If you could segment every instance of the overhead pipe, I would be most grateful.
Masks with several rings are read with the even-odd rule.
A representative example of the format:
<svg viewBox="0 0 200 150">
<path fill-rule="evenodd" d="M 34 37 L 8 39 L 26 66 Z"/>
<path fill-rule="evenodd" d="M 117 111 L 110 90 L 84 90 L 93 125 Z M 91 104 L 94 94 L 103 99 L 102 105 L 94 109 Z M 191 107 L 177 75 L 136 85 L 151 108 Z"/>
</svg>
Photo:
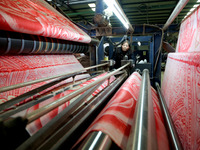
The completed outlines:
<svg viewBox="0 0 200 150">
<path fill-rule="evenodd" d="M 175 19 L 181 11 L 189 1 L 190 0 L 179 0 L 179 1 L 172 13 L 163 27 L 162 30 L 161 42 L 158 53 L 154 66 L 154 74 L 155 74 L 157 69 L 158 61 L 159 60 L 162 48 L 163 39 L 164 35 L 164 30 L 166 30 L 171 24 Z"/>
<path fill-rule="evenodd" d="M 157 148 L 157 141 L 156 130 L 154 113 L 152 96 L 151 95 L 151 89 L 149 75 L 149 71 L 146 69 L 143 70 L 143 71 L 141 84 L 140 89 L 139 97 L 138 98 L 136 108 L 134 114 L 133 122 L 126 149 L 129 150 L 156 150 Z"/>
<path fill-rule="evenodd" d="M 179 0 L 179 1 L 172 13 L 163 27 L 163 30 L 166 30 L 171 24 L 179 14 L 185 6 L 189 1 L 190 0 Z"/>
<path fill-rule="evenodd" d="M 182 150 L 183 148 L 178 135 L 172 120 L 171 116 L 167 107 L 166 101 L 165 100 L 160 89 L 160 87 L 158 83 L 156 82 L 155 84 L 156 86 L 159 98 L 159 101 L 163 115 L 163 117 L 165 121 L 165 126 L 167 130 L 167 133 L 169 138 L 169 142 L 171 147 L 170 149 L 177 150 Z"/>
</svg>

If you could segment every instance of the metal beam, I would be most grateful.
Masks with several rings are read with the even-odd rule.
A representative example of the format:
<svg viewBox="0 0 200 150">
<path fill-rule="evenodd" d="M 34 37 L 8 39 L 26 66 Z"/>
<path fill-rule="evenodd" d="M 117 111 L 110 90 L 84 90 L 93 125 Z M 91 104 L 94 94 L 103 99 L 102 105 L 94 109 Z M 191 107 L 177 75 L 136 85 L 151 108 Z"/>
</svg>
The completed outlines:
<svg viewBox="0 0 200 150">
<path fill-rule="evenodd" d="M 163 96 L 162 95 L 159 84 L 156 82 L 155 84 L 156 86 L 159 98 L 159 102 L 161 107 L 161 110 L 163 114 L 163 117 L 165 121 L 165 126 L 167 130 L 167 132 L 169 139 L 170 147 L 171 145 L 170 149 L 178 150 L 182 150 L 183 148 L 178 135 L 176 131 L 176 129 L 173 123 L 171 116 L 167 107 L 166 101 L 165 100 Z"/>
<path fill-rule="evenodd" d="M 69 3 L 67 4 L 72 5 L 83 4 L 94 3 L 97 1 L 95 0 L 81 0 L 83 1 L 80 0 L 78 1 L 69 1 Z"/>
<path fill-rule="evenodd" d="M 181 11 L 189 1 L 190 0 L 180 0 L 173 11 L 169 18 L 165 24 L 163 28 L 163 30 L 166 30 L 168 27 L 175 19 Z"/>
</svg>

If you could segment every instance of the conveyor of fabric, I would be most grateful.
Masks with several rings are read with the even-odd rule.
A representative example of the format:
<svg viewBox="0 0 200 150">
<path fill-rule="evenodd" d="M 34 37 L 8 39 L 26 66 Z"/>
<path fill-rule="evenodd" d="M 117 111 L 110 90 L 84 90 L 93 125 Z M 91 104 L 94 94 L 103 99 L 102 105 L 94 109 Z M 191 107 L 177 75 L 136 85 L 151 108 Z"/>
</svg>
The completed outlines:
<svg viewBox="0 0 200 150">
<path fill-rule="evenodd" d="M 164 85 L 161 89 L 159 84 L 155 83 L 156 90 L 150 85 L 149 70 L 144 69 L 142 73 L 134 72 L 130 75 L 130 69 L 131 63 L 127 61 L 119 69 L 109 70 L 111 63 L 105 61 L 104 63 L 84 68 L 73 54 L 78 53 L 87 53 L 92 42 L 97 43 L 99 42 L 91 38 L 74 24 L 42 0 L 20 0 L 16 1 L 12 0 L 3 0 L 0 4 L 0 70 L 0 128 L 1 146 L 7 149 L 27 150 L 44 149 L 119 149 L 136 150 L 145 149 L 157 149 L 161 150 L 170 149 L 187 149 L 187 140 L 183 139 L 179 129 L 185 127 L 177 127 L 176 116 L 173 119 L 172 110 L 173 104 L 169 105 L 170 97 L 169 93 L 175 96 L 167 85 L 170 76 L 165 77 Z M 196 67 L 199 74 L 199 62 L 184 61 L 180 63 L 187 63 Z M 171 54 L 168 60 L 175 61 L 179 60 L 175 54 Z M 163 32 L 174 19 L 169 19 L 161 32 Z M 161 46 L 154 64 L 156 67 L 161 51 Z M 177 6 L 181 10 L 187 2 L 183 4 L 180 1 Z M 171 84 L 176 82 L 174 77 Z M 169 62 L 167 66 L 174 65 Z M 170 73 L 168 67 L 166 73 Z M 183 93 L 190 93 L 185 90 Z M 199 31 L 194 35 L 198 35 Z M 199 86 L 199 82 L 195 87 Z M 199 59 L 199 52 L 197 55 Z"/>
</svg>

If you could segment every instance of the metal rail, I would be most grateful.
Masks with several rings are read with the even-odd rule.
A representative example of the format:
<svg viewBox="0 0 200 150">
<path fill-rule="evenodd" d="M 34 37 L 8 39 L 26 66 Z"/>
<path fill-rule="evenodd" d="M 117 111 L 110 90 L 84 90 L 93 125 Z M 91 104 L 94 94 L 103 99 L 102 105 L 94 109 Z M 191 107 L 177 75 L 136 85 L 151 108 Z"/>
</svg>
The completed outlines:
<svg viewBox="0 0 200 150">
<path fill-rule="evenodd" d="M 163 28 L 163 30 L 166 30 L 169 26 L 175 19 L 181 11 L 189 1 L 190 0 L 179 0 L 179 1 L 172 13 L 165 24 Z"/>
<path fill-rule="evenodd" d="M 69 121 L 73 113 L 81 104 L 82 103 L 99 87 L 101 83 L 98 84 L 92 88 L 88 90 L 78 98 L 77 98 L 75 102 L 70 105 L 54 118 L 46 125 L 39 131 L 22 144 L 18 149 L 36 149 L 49 138 L 60 128 L 67 122 Z"/>
<path fill-rule="evenodd" d="M 39 98 L 37 98 L 33 100 L 22 105 L 18 106 L 14 109 L 12 109 L 2 113 L 1 115 L 0 113 L 0 117 L 3 121 L 4 120 L 11 116 L 12 115 L 13 115 L 21 111 L 31 107 L 39 103 L 44 101 L 57 95 L 58 94 L 59 94 L 67 90 L 69 90 L 73 87 L 77 86 L 85 81 L 86 80 L 82 81 L 81 81 L 63 88 L 56 91 L 52 92 L 49 94 L 42 96 Z"/>
<path fill-rule="evenodd" d="M 164 121 L 165 119 L 165 125 L 167 130 L 168 138 L 169 136 L 170 149 L 177 150 L 182 150 L 183 148 L 178 135 L 174 126 L 173 122 L 171 118 L 171 116 L 167 107 L 167 105 L 163 96 L 162 95 L 159 84 L 156 82 L 155 84 L 156 86 L 159 98 L 159 101 L 163 115 Z"/>
<path fill-rule="evenodd" d="M 118 78 L 108 87 L 93 100 L 90 103 L 86 102 L 87 105 L 77 114 L 74 117 L 74 112 L 77 108 L 77 107 L 85 102 L 85 100 L 88 96 L 95 88 L 90 89 L 86 92 L 84 94 L 71 104 L 54 118 L 47 124 L 36 133 L 27 140 L 21 145 L 16 149 L 23 149 L 32 150 L 40 148 L 45 148 L 43 147 L 50 149 L 53 145 L 56 147 L 60 145 L 64 139 L 67 140 L 66 138 L 69 138 L 74 135 L 73 132 L 79 127 L 81 127 L 81 123 L 82 124 L 86 123 L 83 121 L 90 116 L 101 104 L 105 101 L 107 97 L 111 95 L 111 94 L 124 80 L 127 75 L 122 75 L 122 76 Z M 64 138 L 61 139 L 63 140 L 59 140 L 58 136 L 63 136 L 64 133 Z M 63 132 L 63 129 L 68 130 L 70 130 L 67 132 Z M 68 147 L 70 147 L 69 145 L 71 144 L 71 146 L 74 145 L 68 142 Z M 55 138 L 54 142 L 51 142 L 52 138 Z M 55 144 L 55 140 L 60 142 L 56 143 Z M 98 86 L 97 84 L 96 87 Z M 72 119 L 73 121 L 70 120 Z"/>
<path fill-rule="evenodd" d="M 121 85 L 126 78 L 127 76 L 126 72 L 125 74 L 122 75 L 117 79 L 108 87 L 103 91 L 93 100 L 84 107 L 84 109 L 77 114 L 74 118 L 74 120 L 71 120 L 64 128 L 68 131 L 63 133 L 67 133 L 50 149 L 52 150 L 56 150 L 60 148 L 61 149 L 65 147 L 65 143 L 69 143 L 70 139 L 75 131 L 78 132 L 77 130 L 79 130 L 84 126 L 87 121 L 88 118 L 99 108 L 103 105 L 103 103 L 107 101 L 109 96 Z M 109 139 L 107 135 L 103 135 L 104 138 L 100 140 L 100 139 L 95 143 L 94 147 L 98 149 L 97 146 L 98 144 L 99 149 L 108 149 L 112 143 L 110 139 Z M 74 145 L 76 143 L 73 141 L 72 145 L 69 146 L 70 147 Z M 88 147 L 90 145 L 92 144 L 89 142 L 87 142 Z M 105 143 L 101 142 L 103 141 L 107 143 Z M 86 146 L 84 143 L 83 146 L 85 145 Z M 68 144 L 66 145 L 68 146 Z M 80 150 L 80 147 L 79 148 Z"/>
<path fill-rule="evenodd" d="M 27 118 L 29 123 L 33 121 L 47 113 L 59 106 L 70 100 L 72 98 L 78 95 L 92 87 L 108 78 L 117 73 L 121 70 L 128 66 L 129 65 L 131 64 L 129 63 L 128 63 L 114 71 L 109 73 L 103 77 L 98 79 L 95 81 L 75 91 L 61 98 L 54 102 L 49 104 L 34 111 L 27 115 L 26 118 Z"/>
<path fill-rule="evenodd" d="M 24 100 L 28 98 L 37 94 L 39 95 L 39 91 L 40 92 L 53 86 L 69 78 L 77 75 L 81 73 L 75 73 L 73 74 L 64 76 L 60 78 L 56 79 L 53 81 L 43 85 L 30 91 L 23 94 L 10 100 L 5 102 L 0 105 L 0 111 L 2 111 L 11 106 Z"/>
<path fill-rule="evenodd" d="M 104 66 L 109 64 L 107 63 L 103 63 L 105 64 L 101 64 L 93 66 L 78 70 L 68 73 L 61 74 L 49 77 L 47 77 L 39 79 L 26 82 L 13 85 L 9 86 L 1 87 L 0 89 L 0 93 L 3 92 L 4 92 L 15 89 L 30 85 L 35 84 L 41 82 L 42 82 L 53 79 L 64 76 L 71 75 L 75 73 L 83 72 L 87 72 L 85 71 L 88 70 L 99 67 Z"/>
<path fill-rule="evenodd" d="M 149 72 L 146 68 L 145 70 L 144 68 L 142 76 L 142 80 L 140 88 L 139 99 L 138 97 L 136 108 L 134 114 L 133 122 L 126 149 L 129 150 L 145 150 L 149 149 L 152 150 L 156 150 L 157 148 L 157 140 L 156 131 L 154 114 L 153 103 L 151 94 L 151 90 L 149 76 Z"/>
</svg>

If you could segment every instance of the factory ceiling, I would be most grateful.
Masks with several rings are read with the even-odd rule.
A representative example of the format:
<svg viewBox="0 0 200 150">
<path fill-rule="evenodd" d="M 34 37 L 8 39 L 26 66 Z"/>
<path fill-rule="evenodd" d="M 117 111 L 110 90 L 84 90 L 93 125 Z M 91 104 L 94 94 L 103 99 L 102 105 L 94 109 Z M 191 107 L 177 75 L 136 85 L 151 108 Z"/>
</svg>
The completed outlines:
<svg viewBox="0 0 200 150">
<path fill-rule="evenodd" d="M 118 0 L 118 1 L 132 25 L 141 24 L 154 24 L 161 25 L 165 24 L 167 20 L 177 4 L 179 0 Z M 93 23 L 93 18 L 95 14 L 95 13 L 88 4 L 97 2 L 94 0 L 48 0 L 46 1 L 50 4 L 71 20 L 74 22 L 78 23 L 82 22 L 89 23 Z M 185 16 L 190 13 L 192 8 L 197 6 L 196 4 L 200 4 L 200 0 L 190 0 L 184 8 L 176 18 L 173 23 L 179 25 Z M 114 14 L 110 19 L 110 24 L 111 22 L 112 27 L 118 27 L 122 26 L 121 22 L 118 19 Z"/>
</svg>

